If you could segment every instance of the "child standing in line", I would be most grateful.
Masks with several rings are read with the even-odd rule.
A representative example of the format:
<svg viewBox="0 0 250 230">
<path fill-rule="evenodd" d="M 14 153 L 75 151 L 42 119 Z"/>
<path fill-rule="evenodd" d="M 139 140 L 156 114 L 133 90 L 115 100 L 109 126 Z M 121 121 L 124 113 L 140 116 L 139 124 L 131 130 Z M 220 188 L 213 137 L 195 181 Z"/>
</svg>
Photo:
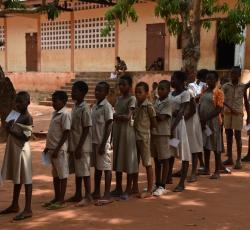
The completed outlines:
<svg viewBox="0 0 250 230">
<path fill-rule="evenodd" d="M 241 135 L 241 131 L 243 127 L 243 121 L 244 113 L 243 109 L 244 97 L 247 97 L 247 88 L 250 87 L 250 82 L 247 84 L 240 83 L 241 71 L 240 67 L 234 67 L 231 72 L 231 81 L 223 85 L 222 89 L 224 93 L 225 97 L 224 108 L 224 126 L 226 131 L 227 145 L 227 152 L 228 160 L 224 161 L 224 165 L 233 165 L 232 147 L 233 141 L 233 134 L 235 137 L 237 149 L 237 158 L 236 163 L 234 169 L 242 169 L 241 163 L 242 143 Z M 245 102 L 245 108 L 247 112 L 247 120 L 250 120 L 249 111 L 249 104 Z"/>
<path fill-rule="evenodd" d="M 90 109 L 88 105 L 84 100 L 85 97 L 88 91 L 88 85 L 83 81 L 78 81 L 73 84 L 72 89 L 72 98 L 75 102 L 75 106 L 72 110 L 72 122 L 69 140 L 69 153 L 73 155 L 75 175 L 76 191 L 74 196 L 67 201 L 70 202 L 77 202 L 82 201 L 76 206 L 86 206 L 92 203 L 91 189 L 90 172 L 90 157 L 92 150 L 92 144 L 91 129 L 92 125 L 91 114 Z M 85 194 L 84 200 L 82 198 L 82 180 L 84 180 Z"/>
<path fill-rule="evenodd" d="M 69 175 L 68 154 L 68 138 L 71 126 L 71 116 L 65 107 L 68 100 L 67 92 L 61 91 L 55 91 L 52 96 L 52 105 L 55 111 L 53 113 L 48 132 L 44 153 L 49 155 L 51 159 L 52 167 L 52 171 L 54 190 L 55 195 L 53 199 L 49 202 L 44 204 L 43 207 L 45 207 L 49 210 L 53 210 L 60 209 L 65 207 L 65 201 L 64 199 L 66 191 L 67 183 L 67 179 Z"/>
<path fill-rule="evenodd" d="M 184 121 L 184 116 L 187 112 L 190 101 L 190 94 L 185 88 L 185 81 L 188 79 L 185 73 L 181 71 L 175 71 L 171 78 L 171 85 L 174 90 L 169 96 L 169 99 L 171 103 L 173 115 L 171 131 L 171 136 L 178 139 L 180 142 L 177 148 L 170 148 L 174 155 L 178 156 L 181 159 L 182 163 L 181 175 L 179 183 L 173 192 L 182 192 L 185 188 L 185 181 L 187 176 L 189 165 L 189 161 L 191 161 L 191 155 L 187 133 L 185 119 Z M 169 172 L 168 181 L 172 180 L 171 179 L 172 171 L 174 163 L 174 156 L 170 160 L 170 168 Z"/>
<path fill-rule="evenodd" d="M 147 198 L 152 196 L 153 190 L 153 172 L 151 159 L 150 144 L 150 129 L 156 127 L 156 114 L 152 103 L 148 101 L 149 88 L 148 84 L 144 82 L 139 82 L 136 86 L 135 90 L 135 94 L 137 101 L 137 103 L 134 114 L 134 125 L 136 136 L 136 142 L 138 157 L 138 163 L 142 158 L 142 165 L 146 168 L 147 178 L 148 183 L 147 192 L 143 192 L 138 196 L 141 198 Z"/>
<path fill-rule="evenodd" d="M 6 214 L 15 213 L 19 212 L 19 197 L 22 185 L 25 184 L 25 207 L 23 211 L 14 218 L 15 221 L 23 220 L 32 217 L 31 201 L 32 197 L 32 160 L 29 141 L 31 137 L 32 133 L 33 120 L 31 116 L 28 111 L 28 107 L 30 103 L 30 95 L 26 92 L 22 91 L 17 94 L 15 104 L 16 111 L 20 113 L 20 115 L 15 122 L 14 120 L 9 121 L 6 126 L 8 135 L 5 154 L 2 169 L 2 179 L 12 180 L 14 184 L 13 198 L 12 203 L 8 208 L 0 212 L 0 215 Z"/>
<path fill-rule="evenodd" d="M 150 99 L 153 104 L 159 96 L 158 93 L 157 88 L 158 90 L 158 83 L 157 82 L 153 82 L 152 86 L 152 90 L 150 94 Z"/>
<path fill-rule="evenodd" d="M 222 91 L 217 87 L 218 79 L 218 74 L 214 71 L 210 71 L 207 76 L 207 85 L 208 87 L 202 96 L 200 100 L 199 112 L 201 123 L 203 130 L 203 140 L 205 159 L 205 171 L 209 176 L 210 170 L 210 152 L 213 151 L 215 155 L 215 170 L 214 174 L 209 179 L 217 179 L 220 177 L 221 161 L 222 140 L 221 131 L 221 126 L 222 122 L 220 114 L 222 112 L 224 101 L 224 95 Z M 205 131 L 209 128 L 211 131 L 210 135 Z"/>
<path fill-rule="evenodd" d="M 93 155 L 95 171 L 95 187 L 93 195 L 92 195 L 94 199 L 99 199 L 96 205 L 104 205 L 112 202 L 110 192 L 112 177 L 112 155 L 110 151 L 108 151 L 110 146 L 110 138 L 112 129 L 113 115 L 113 110 L 111 105 L 106 98 L 109 93 L 110 85 L 106 82 L 99 82 L 96 87 L 95 90 L 96 103 L 93 105 L 92 112 L 92 124 L 93 122 L 92 131 Z M 103 198 L 101 200 L 100 189 L 101 179 L 103 170 L 105 174 L 105 190 Z"/>
<path fill-rule="evenodd" d="M 155 190 L 153 193 L 154 196 L 160 196 L 166 194 L 166 188 L 165 190 L 166 182 L 169 170 L 169 160 L 172 156 L 169 149 L 169 138 L 171 134 L 171 121 L 172 111 L 170 103 L 168 97 L 170 90 L 170 82 L 166 80 L 159 81 L 158 92 L 159 98 L 155 101 L 154 106 L 156 113 L 156 128 L 151 128 L 151 153 L 155 163 L 155 173 L 156 183 Z"/>
<path fill-rule="evenodd" d="M 126 74 L 120 78 L 119 83 L 119 87 L 121 95 L 117 100 L 115 107 L 114 121 L 113 126 L 113 170 L 116 171 L 116 187 L 114 191 L 112 191 L 112 196 L 119 197 L 126 199 L 133 193 L 138 194 L 138 183 L 137 179 L 138 169 L 138 161 L 137 154 L 135 137 L 135 133 L 133 125 L 132 117 L 136 104 L 136 98 L 131 95 L 132 83 L 132 79 L 130 75 Z M 123 172 L 127 173 L 127 185 L 124 195 L 122 188 L 122 176 Z"/>
</svg>

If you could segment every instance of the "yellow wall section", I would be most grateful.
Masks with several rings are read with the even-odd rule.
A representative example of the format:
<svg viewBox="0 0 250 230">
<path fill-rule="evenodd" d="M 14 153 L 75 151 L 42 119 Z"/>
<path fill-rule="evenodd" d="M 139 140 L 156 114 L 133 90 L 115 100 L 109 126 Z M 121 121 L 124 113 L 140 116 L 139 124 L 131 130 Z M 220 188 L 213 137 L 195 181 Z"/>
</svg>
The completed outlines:
<svg viewBox="0 0 250 230">
<path fill-rule="evenodd" d="M 8 17 L 7 20 L 7 25 L 8 33 L 7 31 L 8 40 L 7 44 L 8 60 L 7 58 L 8 71 L 17 72 L 21 72 L 26 71 L 26 45 L 25 34 L 28 33 L 33 33 L 37 32 L 38 28 L 37 24 L 37 20 L 36 16 L 28 17 L 22 17 L 16 16 L 14 17 Z"/>
</svg>

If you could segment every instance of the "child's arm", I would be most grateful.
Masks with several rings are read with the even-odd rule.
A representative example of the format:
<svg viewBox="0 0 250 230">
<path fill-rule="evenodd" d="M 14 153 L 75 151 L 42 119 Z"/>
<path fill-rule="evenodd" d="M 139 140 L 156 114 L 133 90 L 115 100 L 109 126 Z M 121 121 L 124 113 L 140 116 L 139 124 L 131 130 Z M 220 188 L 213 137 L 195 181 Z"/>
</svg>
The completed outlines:
<svg viewBox="0 0 250 230">
<path fill-rule="evenodd" d="M 224 101 L 224 106 L 225 106 L 233 113 L 231 114 L 239 115 L 240 113 L 232 108 L 226 103 Z"/>
<path fill-rule="evenodd" d="M 111 118 L 110 120 L 106 121 L 105 126 L 105 130 L 103 139 L 100 147 L 99 152 L 100 155 L 104 155 L 105 153 L 105 148 L 108 140 L 111 134 L 112 129 L 112 125 L 113 121 Z"/>
<path fill-rule="evenodd" d="M 130 108 L 129 113 L 127 114 L 116 114 L 114 115 L 114 119 L 120 121 L 129 121 L 131 118 L 133 114 L 134 110 L 135 109 Z"/>
<path fill-rule="evenodd" d="M 220 107 L 216 107 L 216 108 L 212 113 L 208 114 L 206 118 L 204 120 L 205 122 L 210 120 L 217 116 L 222 112 L 222 108 Z"/>
<path fill-rule="evenodd" d="M 80 140 L 75 151 L 75 155 L 76 159 L 80 159 L 82 155 L 82 147 L 84 144 L 87 137 L 89 133 L 90 126 L 86 127 L 84 127 L 83 130 Z"/>
<path fill-rule="evenodd" d="M 194 100 L 194 98 L 191 98 L 186 110 L 185 110 L 184 114 L 185 120 L 187 120 L 191 118 L 196 112 L 196 104 Z"/>
<path fill-rule="evenodd" d="M 246 123 L 249 124 L 250 122 L 250 108 L 247 95 L 247 91 L 245 91 L 244 94 L 244 101 L 245 107 L 247 114 L 247 118 Z"/>
<path fill-rule="evenodd" d="M 156 116 L 156 120 L 159 122 L 164 121 L 170 118 L 171 116 L 167 114 L 161 114 L 157 113 Z"/>
<path fill-rule="evenodd" d="M 65 142 L 68 138 L 69 136 L 70 130 L 65 130 L 63 133 L 62 137 L 59 142 L 55 150 L 53 151 L 52 158 L 57 158 L 58 156 L 58 154 L 61 148 Z"/>
</svg>

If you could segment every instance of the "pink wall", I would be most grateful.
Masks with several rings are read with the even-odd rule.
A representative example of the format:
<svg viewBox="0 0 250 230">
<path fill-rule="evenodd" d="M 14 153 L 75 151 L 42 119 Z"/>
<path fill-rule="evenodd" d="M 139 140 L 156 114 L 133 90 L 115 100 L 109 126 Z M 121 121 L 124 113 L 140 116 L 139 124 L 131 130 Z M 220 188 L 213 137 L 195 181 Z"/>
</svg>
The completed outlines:
<svg viewBox="0 0 250 230">
<path fill-rule="evenodd" d="M 49 92 L 59 88 L 69 82 L 74 77 L 74 73 L 48 73 L 28 72 L 14 73 L 10 72 L 12 73 L 6 73 L 6 77 L 7 75 L 11 80 L 13 82 L 14 86 L 17 90 L 38 91 Z"/>
</svg>

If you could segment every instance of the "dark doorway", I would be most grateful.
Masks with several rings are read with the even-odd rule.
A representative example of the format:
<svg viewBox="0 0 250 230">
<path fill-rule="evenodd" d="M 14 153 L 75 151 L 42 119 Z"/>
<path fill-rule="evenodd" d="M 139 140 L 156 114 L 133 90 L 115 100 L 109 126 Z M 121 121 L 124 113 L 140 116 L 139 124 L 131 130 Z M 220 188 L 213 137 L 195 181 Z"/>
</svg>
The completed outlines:
<svg viewBox="0 0 250 230">
<path fill-rule="evenodd" d="M 147 30 L 146 49 L 146 70 L 148 70 L 151 65 L 160 58 L 164 61 L 162 62 L 165 63 L 165 43 L 166 31 L 165 33 L 166 26 L 164 23 L 161 23 L 157 24 L 147 24 Z M 163 63 L 163 69 L 161 70 L 164 70 L 164 65 Z"/>
<path fill-rule="evenodd" d="M 226 41 L 218 37 L 217 40 L 217 47 L 216 64 L 216 69 L 230 69 L 234 66 L 235 50 L 235 44 L 226 42 Z"/>
<path fill-rule="evenodd" d="M 38 62 L 37 58 L 38 52 L 37 35 L 37 33 L 26 33 L 26 71 L 37 71 L 38 69 Z"/>
</svg>

